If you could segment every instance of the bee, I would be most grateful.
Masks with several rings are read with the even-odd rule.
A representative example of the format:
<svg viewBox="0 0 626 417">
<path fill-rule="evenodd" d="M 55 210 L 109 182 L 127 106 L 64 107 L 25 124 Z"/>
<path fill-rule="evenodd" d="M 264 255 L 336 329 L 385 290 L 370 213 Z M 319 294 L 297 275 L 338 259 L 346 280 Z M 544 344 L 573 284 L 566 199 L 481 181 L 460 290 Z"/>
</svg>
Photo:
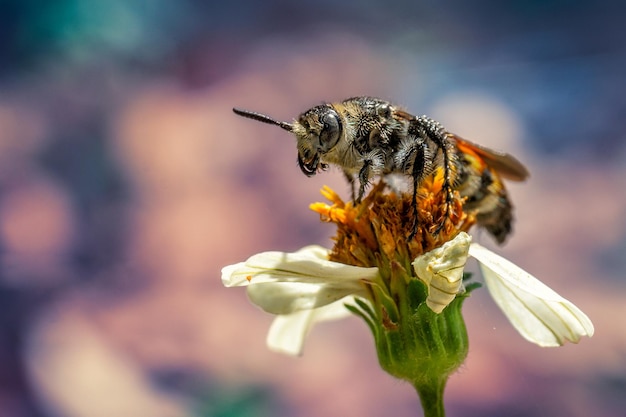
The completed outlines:
<svg viewBox="0 0 626 417">
<path fill-rule="evenodd" d="M 298 166 L 308 178 L 328 168 L 329 164 L 339 166 L 352 186 L 353 200 L 358 203 L 363 197 L 371 178 L 393 174 L 402 174 L 411 178 L 413 226 L 409 239 L 413 238 L 417 230 L 417 191 L 423 179 L 441 167 L 443 174 L 442 190 L 445 194 L 446 209 L 444 220 L 448 217 L 455 189 L 465 199 L 464 210 L 475 213 L 478 224 L 486 229 L 498 243 L 502 243 L 511 232 L 512 206 L 501 178 L 517 181 L 522 181 L 528 177 L 528 171 L 518 160 L 509 154 L 487 148 L 464 139 L 446 130 L 437 122 L 426 116 L 414 116 L 388 101 L 371 97 L 353 97 L 338 103 L 326 103 L 307 110 L 291 123 L 279 121 L 260 113 L 234 108 L 236 114 L 258 121 L 278 126 L 294 134 L 297 140 Z M 358 181 L 358 192 L 355 186 Z M 443 222 L 436 231 L 441 229 Z"/>
</svg>

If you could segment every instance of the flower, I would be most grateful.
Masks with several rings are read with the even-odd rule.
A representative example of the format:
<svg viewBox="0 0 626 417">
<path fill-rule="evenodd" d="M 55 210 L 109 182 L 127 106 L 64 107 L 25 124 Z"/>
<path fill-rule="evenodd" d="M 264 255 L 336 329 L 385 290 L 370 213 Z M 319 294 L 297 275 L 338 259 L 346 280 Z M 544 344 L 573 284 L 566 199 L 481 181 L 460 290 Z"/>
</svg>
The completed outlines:
<svg viewBox="0 0 626 417">
<path fill-rule="evenodd" d="M 436 178 L 424 184 L 421 190 L 420 213 L 430 221 L 420 226 L 418 236 L 410 242 L 401 238 L 409 234 L 407 222 L 403 221 L 402 214 L 408 210 L 407 199 L 398 198 L 393 194 L 383 194 L 384 182 L 377 183 L 361 205 L 346 204 L 331 188 L 323 187 L 322 194 L 333 204 L 313 203 L 310 208 L 320 214 L 324 221 L 336 223 L 339 228 L 332 251 L 319 246 L 308 246 L 294 253 L 266 252 L 253 256 L 246 261 L 222 269 L 222 282 L 227 287 L 246 286 L 250 300 L 267 312 L 277 315 L 268 335 L 267 343 L 272 350 L 295 355 L 302 353 L 304 339 L 314 323 L 350 316 L 343 304 L 353 304 L 356 296 L 360 303 L 371 303 L 372 288 L 383 287 L 388 283 L 381 283 L 381 272 L 388 275 L 391 261 L 405 260 L 403 268 L 410 271 L 412 265 L 415 276 L 427 286 L 426 305 L 436 313 L 441 313 L 463 290 L 463 272 L 468 255 L 476 258 L 480 265 L 487 289 L 512 324 L 524 338 L 541 346 L 560 346 L 568 340 L 575 343 L 583 336 L 593 336 L 594 328 L 590 320 L 581 310 L 531 275 L 514 264 L 476 243 L 470 244 L 471 238 L 465 231 L 473 225 L 474 219 L 463 213 L 458 200 L 454 202 L 453 216 L 440 233 L 434 235 L 428 231 L 434 228 L 442 211 L 441 202 L 437 200 L 441 184 Z"/>
<path fill-rule="evenodd" d="M 379 276 L 378 267 L 357 267 L 327 260 L 333 252 L 320 246 L 308 246 L 294 253 L 266 252 L 255 255 L 243 262 L 222 269 L 222 282 L 227 287 L 246 286 L 252 302 L 266 311 L 277 316 L 269 331 L 267 342 L 271 350 L 294 355 L 301 354 L 305 338 L 312 326 L 318 322 L 345 318 L 351 315 L 345 304 L 354 304 L 354 297 L 367 304 L 365 282 L 373 283 Z M 529 341 L 543 347 L 563 345 L 567 340 L 576 343 L 584 336 L 592 336 L 594 332 L 593 324 L 581 310 L 537 279 L 511 262 L 476 243 L 469 244 L 471 236 L 461 232 L 455 239 L 415 259 L 413 263 L 417 276 L 427 284 L 430 291 L 426 305 L 438 314 L 459 294 L 463 292 L 462 275 L 468 254 L 478 260 L 487 288 L 495 301 L 519 333 Z"/>
<path fill-rule="evenodd" d="M 333 204 L 314 203 L 310 207 L 322 216 L 323 220 L 336 223 L 339 228 L 334 249 L 330 250 L 317 246 L 308 246 L 294 253 L 266 252 L 253 256 L 244 262 L 225 267 L 221 272 L 224 286 L 246 286 L 250 300 L 267 312 L 277 315 L 268 335 L 267 343 L 272 350 L 292 354 L 301 354 L 303 340 L 314 323 L 346 316 L 349 312 L 345 304 L 366 306 L 370 303 L 375 307 L 377 301 L 387 306 L 379 314 L 398 316 L 397 308 L 388 302 L 394 295 L 389 280 L 392 264 L 395 271 L 405 271 L 405 281 L 413 277 L 411 262 L 418 255 L 442 245 L 463 230 L 468 230 L 474 220 L 464 213 L 459 198 L 455 199 L 451 210 L 452 216 L 439 233 L 433 233 L 446 213 L 442 204 L 442 178 L 434 178 L 423 185 L 419 209 L 426 221 L 420 223 L 416 237 L 410 241 L 405 238 L 411 231 L 411 224 L 405 221 L 405 214 L 411 211 L 411 198 L 384 193 L 385 183 L 381 182 L 376 185 L 361 204 L 344 203 L 334 191 L 326 187 L 321 191 Z M 458 272 L 462 274 L 464 259 Z"/>
<path fill-rule="evenodd" d="M 420 185 L 416 228 L 410 219 L 414 208 L 411 196 L 387 190 L 387 185 L 381 180 L 359 204 L 346 203 L 330 188 L 323 188 L 322 193 L 332 204 L 316 203 L 310 206 L 325 221 L 337 225 L 334 248 L 308 246 L 294 253 L 266 252 L 253 256 L 246 261 L 222 269 L 222 280 L 225 286 L 246 286 L 250 300 L 264 310 L 277 316 L 269 331 L 267 343 L 272 350 L 296 355 L 301 353 L 305 337 L 316 322 L 344 318 L 351 312 L 362 318 L 373 334 L 380 365 L 389 374 L 409 382 L 416 388 L 426 416 L 443 416 L 443 392 L 448 378 L 464 361 L 469 350 L 467 333 L 461 310 L 463 302 L 480 283 L 466 284 L 464 270 L 468 257 L 475 257 L 480 264 L 488 290 L 515 328 L 528 340 L 542 346 L 558 346 L 567 341 L 578 342 L 582 336 L 592 336 L 594 329 L 588 317 L 570 302 L 512 263 L 474 242 L 467 232 L 475 222 L 474 214 L 463 211 L 464 201 L 456 191 L 451 197 L 442 192 L 443 176 L 438 173 L 429 177 Z"/>
</svg>

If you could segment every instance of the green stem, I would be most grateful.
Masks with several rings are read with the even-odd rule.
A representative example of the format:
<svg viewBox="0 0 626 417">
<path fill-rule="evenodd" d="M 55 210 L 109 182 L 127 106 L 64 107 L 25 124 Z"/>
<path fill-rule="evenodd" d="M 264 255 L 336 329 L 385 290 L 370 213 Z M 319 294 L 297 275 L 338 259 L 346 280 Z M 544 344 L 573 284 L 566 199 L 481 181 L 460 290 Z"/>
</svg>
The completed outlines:
<svg viewBox="0 0 626 417">
<path fill-rule="evenodd" d="M 443 378 L 438 378 L 427 381 L 420 381 L 415 383 L 414 386 L 419 396 L 425 417 L 445 417 L 445 413 L 443 401 L 443 395 L 447 377 L 441 377 Z"/>
</svg>

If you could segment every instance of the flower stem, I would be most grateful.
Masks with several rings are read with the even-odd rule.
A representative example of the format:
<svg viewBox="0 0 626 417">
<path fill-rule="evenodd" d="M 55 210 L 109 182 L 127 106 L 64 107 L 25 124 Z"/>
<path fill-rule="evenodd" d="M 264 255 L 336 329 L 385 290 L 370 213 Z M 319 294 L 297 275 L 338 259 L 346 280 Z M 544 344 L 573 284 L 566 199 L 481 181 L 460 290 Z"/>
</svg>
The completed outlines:
<svg viewBox="0 0 626 417">
<path fill-rule="evenodd" d="M 447 377 L 440 378 L 436 378 L 425 381 L 419 381 L 413 384 L 419 396 L 422 406 L 424 414 L 424 417 L 445 417 L 445 413 L 443 401 L 443 395 Z"/>
</svg>

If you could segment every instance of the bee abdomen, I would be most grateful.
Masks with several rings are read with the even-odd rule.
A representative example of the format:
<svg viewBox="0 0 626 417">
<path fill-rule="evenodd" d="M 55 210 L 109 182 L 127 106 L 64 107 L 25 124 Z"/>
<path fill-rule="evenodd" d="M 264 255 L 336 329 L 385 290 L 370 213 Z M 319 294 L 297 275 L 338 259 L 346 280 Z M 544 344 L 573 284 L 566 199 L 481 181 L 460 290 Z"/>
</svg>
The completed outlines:
<svg viewBox="0 0 626 417">
<path fill-rule="evenodd" d="M 513 208 L 503 184 L 498 174 L 484 163 L 480 158 L 463 152 L 458 159 L 457 179 L 454 187 L 466 200 L 464 204 L 464 211 L 475 214 L 478 225 L 486 229 L 495 239 L 499 243 L 503 243 L 512 230 Z"/>
<path fill-rule="evenodd" d="M 478 212 L 476 218 L 479 225 L 487 230 L 499 244 L 503 243 L 512 231 L 512 223 L 513 219 L 512 206 L 506 194 L 499 196 L 497 206 L 490 211 L 482 212 Z"/>
</svg>

